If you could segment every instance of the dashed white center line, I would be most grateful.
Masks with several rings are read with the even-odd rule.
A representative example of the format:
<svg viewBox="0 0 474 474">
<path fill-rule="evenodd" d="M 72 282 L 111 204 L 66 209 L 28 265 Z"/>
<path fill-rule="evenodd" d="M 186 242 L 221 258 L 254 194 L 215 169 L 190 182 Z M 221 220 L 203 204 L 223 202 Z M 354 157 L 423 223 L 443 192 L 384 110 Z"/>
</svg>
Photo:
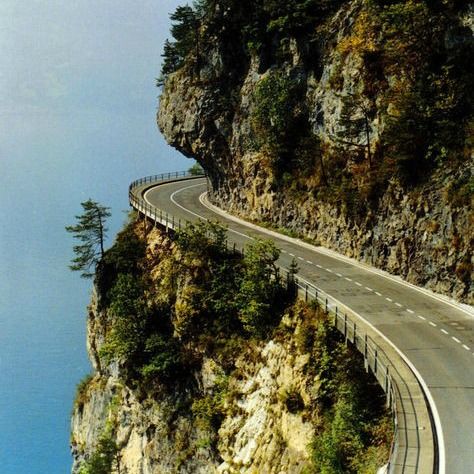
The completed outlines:
<svg viewBox="0 0 474 474">
<path fill-rule="evenodd" d="M 402 305 L 400 303 L 396 302 L 395 301 L 395 305 L 398 307 L 402 307 Z"/>
<path fill-rule="evenodd" d="M 372 291 L 374 290 L 369 287 L 365 287 L 366 290 L 370 292 L 374 292 Z"/>
<path fill-rule="evenodd" d="M 292 253 L 289 253 L 290 256 L 294 257 L 296 256 Z"/>
<path fill-rule="evenodd" d="M 282 249 L 281 252 L 287 254 L 285 253 L 289 253 L 287 251 Z"/>
<path fill-rule="evenodd" d="M 470 351 L 470 347 L 466 345 L 463 344 L 462 347 L 467 350 Z"/>
<path fill-rule="evenodd" d="M 375 292 L 376 295 L 381 297 L 382 295 L 382 294 L 376 291 Z"/>
<path fill-rule="evenodd" d="M 312 261 L 306 260 L 307 263 L 312 265 L 314 263 Z"/>
<path fill-rule="evenodd" d="M 420 315 L 417 316 L 417 317 L 423 320 L 426 320 L 426 318 Z"/>
<path fill-rule="evenodd" d="M 362 284 L 358 282 L 355 282 L 356 285 L 360 287 L 362 287 Z"/>
<path fill-rule="evenodd" d="M 438 327 L 436 326 L 438 325 L 430 321 L 429 324 L 434 327 Z"/>
<path fill-rule="evenodd" d="M 408 308 L 405 310 L 411 314 L 414 314 L 414 311 Z"/>
<path fill-rule="evenodd" d="M 453 336 L 452 335 L 452 339 L 456 342 L 460 344 L 462 342 L 460 340 Z"/>
<path fill-rule="evenodd" d="M 339 277 L 342 277 L 342 274 L 338 273 L 335 274 Z"/>
<path fill-rule="evenodd" d="M 385 299 L 390 302 L 392 302 L 394 301 L 390 298 L 386 297 Z"/>
<path fill-rule="evenodd" d="M 304 258 L 300 257 L 298 257 L 299 260 L 304 261 Z"/>
<path fill-rule="evenodd" d="M 352 279 L 347 277 L 345 277 L 345 281 L 346 280 L 350 282 L 352 282 Z"/>
<path fill-rule="evenodd" d="M 317 267 L 321 269 L 323 268 L 321 265 L 317 264 L 316 265 Z"/>
<path fill-rule="evenodd" d="M 449 332 L 444 329 L 441 329 L 441 332 L 447 335 L 449 335 Z"/>
</svg>

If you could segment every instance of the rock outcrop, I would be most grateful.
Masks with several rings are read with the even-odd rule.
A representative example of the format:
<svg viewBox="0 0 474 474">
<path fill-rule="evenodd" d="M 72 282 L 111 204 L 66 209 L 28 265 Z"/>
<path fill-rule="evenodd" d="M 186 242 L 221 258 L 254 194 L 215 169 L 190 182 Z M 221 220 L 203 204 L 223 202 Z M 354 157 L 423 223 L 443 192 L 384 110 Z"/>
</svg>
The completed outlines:
<svg viewBox="0 0 474 474">
<path fill-rule="evenodd" d="M 209 42 L 205 44 L 206 30 L 202 32 L 204 49 L 198 73 L 188 65 L 168 76 L 160 101 L 158 125 L 168 142 L 186 155 L 196 158 L 209 174 L 213 187 L 211 199 L 222 208 L 254 221 L 262 221 L 288 229 L 328 247 L 401 276 L 409 281 L 468 303 L 474 303 L 474 220 L 473 209 L 474 155 L 472 151 L 472 95 L 459 99 L 469 103 L 458 123 L 451 123 L 453 131 L 464 129 L 465 149 L 456 151 L 458 158 L 447 160 L 450 145 L 439 145 L 437 136 L 426 139 L 424 151 L 410 151 L 413 161 L 408 176 L 393 169 L 406 165 L 401 159 L 406 143 L 399 144 L 394 158 L 391 154 L 390 128 L 400 112 L 406 91 L 415 91 L 423 69 L 429 61 L 430 37 L 420 39 L 404 29 L 397 39 L 384 22 L 388 10 L 369 10 L 367 1 L 353 0 L 330 12 L 308 32 L 274 34 L 265 48 L 246 50 L 242 43 L 246 41 L 236 33 L 231 39 L 222 31 L 214 32 Z M 453 67 L 457 52 L 462 51 L 466 65 L 473 51 L 472 4 L 445 11 L 442 21 L 422 2 L 409 2 L 414 9 L 406 13 L 414 21 L 428 21 L 445 68 Z M 256 143 L 263 124 L 256 124 L 262 99 L 257 92 L 261 84 L 273 77 L 288 78 L 297 103 L 283 103 L 293 111 L 280 111 L 289 129 L 308 129 L 294 142 L 281 131 L 276 153 L 274 142 Z M 360 128 L 354 136 L 353 124 L 365 114 L 368 129 Z M 347 97 L 352 98 L 352 109 L 348 124 Z M 272 115 L 269 127 L 273 134 L 278 126 Z M 441 89 L 428 94 L 440 94 L 439 101 L 444 101 Z M 308 137 L 318 138 L 317 150 Z M 282 141 L 296 147 L 288 152 Z M 434 72 L 430 77 L 433 84 L 439 79 Z M 424 167 L 430 159 L 435 164 Z M 419 133 L 426 138 L 429 131 Z M 385 33 L 387 44 L 381 42 Z"/>
</svg>

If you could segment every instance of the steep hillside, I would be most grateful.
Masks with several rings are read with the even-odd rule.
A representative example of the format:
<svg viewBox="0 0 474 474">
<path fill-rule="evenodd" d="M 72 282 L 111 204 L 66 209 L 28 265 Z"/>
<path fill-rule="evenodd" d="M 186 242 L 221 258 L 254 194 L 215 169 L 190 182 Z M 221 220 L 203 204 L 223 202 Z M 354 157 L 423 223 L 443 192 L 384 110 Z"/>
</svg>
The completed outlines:
<svg viewBox="0 0 474 474">
<path fill-rule="evenodd" d="M 174 16 L 173 40 L 165 46 L 165 62 L 160 83 L 164 84 L 158 119 L 159 127 L 170 144 L 201 163 L 213 182 L 212 200 L 220 206 L 252 220 L 286 228 L 313 241 L 371 263 L 414 282 L 466 302 L 474 303 L 473 263 L 474 229 L 473 87 L 474 79 L 473 2 L 429 0 L 259 0 L 200 0 L 194 8 L 179 8 Z"/>
<path fill-rule="evenodd" d="M 360 356 L 346 346 L 322 309 L 293 302 L 293 294 L 281 283 L 273 263 L 279 254 L 270 243 L 260 242 L 249 248 L 244 259 L 225 250 L 223 231 L 213 226 L 189 227 L 173 239 L 142 221 L 129 223 L 100 265 L 88 318 L 88 350 L 95 371 L 79 385 L 73 411 L 71 441 L 74 474 L 237 473 L 309 473 L 316 472 L 373 473 L 387 461 L 392 434 L 391 417 L 384 409 L 385 395 L 365 371 Z"/>
</svg>

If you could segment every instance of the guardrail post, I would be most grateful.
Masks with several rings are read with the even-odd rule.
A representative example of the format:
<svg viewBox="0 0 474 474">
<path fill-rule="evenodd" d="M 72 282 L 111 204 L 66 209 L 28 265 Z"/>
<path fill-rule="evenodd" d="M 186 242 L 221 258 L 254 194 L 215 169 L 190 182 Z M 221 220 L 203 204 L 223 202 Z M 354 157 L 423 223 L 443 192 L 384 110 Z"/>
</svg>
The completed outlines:
<svg viewBox="0 0 474 474">
<path fill-rule="evenodd" d="M 305 284 L 305 302 L 308 302 L 308 286 L 309 285 Z"/>
<path fill-rule="evenodd" d="M 375 349 L 374 358 L 374 375 L 377 375 L 378 357 L 378 353 L 377 349 Z"/>
<path fill-rule="evenodd" d="M 328 312 L 328 299 L 326 296 L 325 301 L 325 311 Z"/>
<path fill-rule="evenodd" d="M 365 334 L 364 339 L 364 366 L 367 373 L 368 371 L 368 338 L 367 334 Z"/>
<path fill-rule="evenodd" d="M 347 341 L 347 314 L 344 314 L 344 336 L 346 343 Z"/>
<path fill-rule="evenodd" d="M 353 342 L 356 348 L 357 348 L 356 333 L 357 328 L 356 325 L 355 321 L 354 320 L 353 327 Z"/>
</svg>

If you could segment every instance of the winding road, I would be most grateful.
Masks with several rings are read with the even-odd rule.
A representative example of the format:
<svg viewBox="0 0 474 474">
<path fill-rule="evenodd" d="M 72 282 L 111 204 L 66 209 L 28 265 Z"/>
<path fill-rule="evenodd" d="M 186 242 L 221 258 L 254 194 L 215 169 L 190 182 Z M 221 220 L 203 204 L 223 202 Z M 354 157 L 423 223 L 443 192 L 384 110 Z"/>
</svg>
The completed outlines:
<svg viewBox="0 0 474 474">
<path fill-rule="evenodd" d="M 359 314 L 390 340 L 414 366 L 428 390 L 438 434 L 439 452 L 439 473 L 456 474 L 474 474 L 474 315 L 466 307 L 409 284 L 378 270 L 323 248 L 311 246 L 298 240 L 271 233 L 265 229 L 236 220 L 210 206 L 203 197 L 206 190 L 206 180 L 202 178 L 166 183 L 150 187 L 143 195 L 146 202 L 182 220 L 195 221 L 199 219 L 208 219 L 222 222 L 229 227 L 229 240 L 240 247 L 255 237 L 271 238 L 281 250 L 280 264 L 287 267 L 294 258 L 298 264 L 300 277 L 314 284 Z"/>
</svg>

